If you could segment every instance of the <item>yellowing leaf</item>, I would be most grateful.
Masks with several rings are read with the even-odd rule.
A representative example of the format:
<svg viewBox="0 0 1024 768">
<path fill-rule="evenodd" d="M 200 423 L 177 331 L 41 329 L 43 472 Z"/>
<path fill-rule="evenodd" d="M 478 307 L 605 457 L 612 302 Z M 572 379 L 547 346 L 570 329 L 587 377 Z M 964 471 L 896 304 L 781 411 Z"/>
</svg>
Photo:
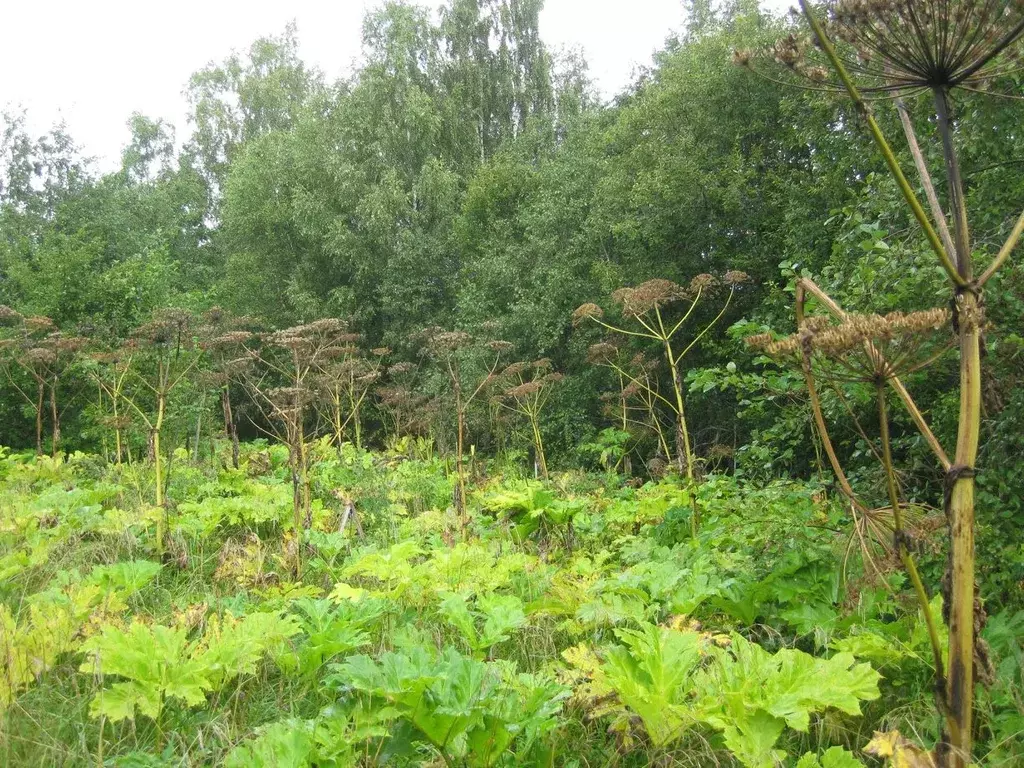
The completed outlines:
<svg viewBox="0 0 1024 768">
<path fill-rule="evenodd" d="M 345 601 L 358 602 L 364 598 L 367 593 L 365 589 L 352 586 L 345 582 L 338 582 L 329 595 L 329 599 L 337 603 L 340 603 Z"/>
<path fill-rule="evenodd" d="M 880 732 L 876 731 L 871 741 L 862 750 L 867 754 L 888 760 L 888 765 L 892 768 L 937 768 L 933 753 L 923 749 L 901 735 L 897 729 L 889 732 Z"/>
</svg>

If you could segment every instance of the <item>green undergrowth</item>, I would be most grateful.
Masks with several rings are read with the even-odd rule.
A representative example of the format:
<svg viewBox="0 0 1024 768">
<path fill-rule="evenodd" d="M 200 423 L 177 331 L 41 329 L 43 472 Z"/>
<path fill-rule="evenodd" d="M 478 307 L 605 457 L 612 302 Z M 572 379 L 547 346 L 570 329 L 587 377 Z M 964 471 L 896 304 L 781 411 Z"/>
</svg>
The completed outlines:
<svg viewBox="0 0 1024 768">
<path fill-rule="evenodd" d="M 694 535 L 689 492 L 674 479 L 634 486 L 615 477 L 565 474 L 544 483 L 478 465 L 469 498 L 470 525 L 464 530 L 450 508 L 453 487 L 443 462 L 314 445 L 312 528 L 292 531 L 292 493 L 283 449 L 256 443 L 244 446 L 241 469 L 174 456 L 169 469 L 166 550 L 161 558 L 151 549 L 159 513 L 147 504 L 154 479 L 143 466 L 110 466 L 82 453 L 56 459 L 3 453 L 0 459 L 0 620 L 4 649 L 0 678 L 0 762 L 5 765 L 226 766 L 631 766 L 664 765 L 835 768 L 878 764 L 862 751 L 876 731 L 898 731 L 926 744 L 937 739 L 928 636 L 896 568 L 866 579 L 843 507 L 811 483 L 780 482 L 754 487 L 729 476 L 708 476 L 696 489 L 702 522 Z M 979 697 L 984 765 L 1010 766 L 1021 752 L 1024 614 L 992 615 L 985 634 L 994 675 Z M 344 499 L 353 499 L 360 524 L 341 527 Z M 304 563 L 301 581 L 290 576 L 296 546 Z"/>
</svg>

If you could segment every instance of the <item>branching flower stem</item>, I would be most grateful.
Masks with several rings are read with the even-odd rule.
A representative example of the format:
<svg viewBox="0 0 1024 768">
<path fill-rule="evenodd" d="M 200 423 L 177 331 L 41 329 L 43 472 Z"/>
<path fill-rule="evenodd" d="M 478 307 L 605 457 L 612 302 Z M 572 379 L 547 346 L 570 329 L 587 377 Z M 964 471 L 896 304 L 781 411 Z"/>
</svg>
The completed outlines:
<svg viewBox="0 0 1024 768">
<path fill-rule="evenodd" d="M 914 559 L 907 545 L 907 536 L 903 525 L 902 512 L 892 455 L 886 397 L 886 386 L 883 378 L 879 377 L 876 383 L 876 394 L 882 451 L 882 461 L 885 473 L 887 490 L 893 516 L 893 528 L 895 548 L 913 587 L 920 609 L 924 618 L 933 655 L 933 662 L 939 692 L 945 680 L 943 658 L 934 616 L 931 611 L 929 599 Z M 947 722 L 947 727 L 953 727 L 952 719 L 949 712 L 943 709 L 943 714 Z"/>
</svg>

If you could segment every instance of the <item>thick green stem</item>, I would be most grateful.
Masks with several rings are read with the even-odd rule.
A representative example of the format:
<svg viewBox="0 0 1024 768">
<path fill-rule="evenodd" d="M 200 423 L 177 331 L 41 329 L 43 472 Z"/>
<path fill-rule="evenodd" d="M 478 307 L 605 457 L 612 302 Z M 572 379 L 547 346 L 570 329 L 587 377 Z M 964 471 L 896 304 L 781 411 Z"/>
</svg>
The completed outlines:
<svg viewBox="0 0 1024 768">
<path fill-rule="evenodd" d="M 947 518 L 950 528 L 950 592 L 949 596 L 950 668 L 946 696 L 953 721 L 950 725 L 948 764 L 954 768 L 964 768 L 971 763 L 974 678 L 975 625 L 975 470 L 980 434 L 981 404 L 981 303 L 980 288 L 958 291 L 955 296 L 957 323 L 959 329 L 961 361 L 959 429 L 954 464 L 948 476 L 953 484 L 948 496 Z M 964 286 L 972 286 L 973 267 L 963 184 L 952 134 L 952 125 L 947 91 L 938 87 L 933 91 L 947 175 L 958 274 Z"/>
</svg>

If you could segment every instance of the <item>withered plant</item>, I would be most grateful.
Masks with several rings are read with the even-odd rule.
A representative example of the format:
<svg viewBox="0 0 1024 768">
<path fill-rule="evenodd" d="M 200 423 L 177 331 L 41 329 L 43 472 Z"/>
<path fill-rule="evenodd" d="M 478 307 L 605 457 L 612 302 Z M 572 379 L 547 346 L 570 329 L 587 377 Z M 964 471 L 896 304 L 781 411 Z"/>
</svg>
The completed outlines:
<svg viewBox="0 0 1024 768">
<path fill-rule="evenodd" d="M 508 353 L 514 347 L 509 341 L 493 340 L 481 343 L 465 331 L 448 331 L 438 328 L 428 328 L 422 332 L 426 352 L 438 362 L 444 373 L 452 397 L 456 423 L 456 443 L 455 458 L 457 482 L 454 501 L 455 511 L 464 536 L 467 528 L 465 448 L 467 435 L 467 415 L 471 406 L 493 381 L 503 355 Z M 475 359 L 479 364 L 475 366 L 471 364 Z"/>
<path fill-rule="evenodd" d="M 131 423 L 129 408 L 125 399 L 125 388 L 132 365 L 135 350 L 131 345 L 127 345 L 119 349 L 91 353 L 86 361 L 85 370 L 98 386 L 98 404 L 101 425 L 114 433 L 114 463 L 119 466 L 126 456 L 131 464 L 131 452 L 124 436 Z M 109 411 L 106 405 L 109 399 Z"/>
<path fill-rule="evenodd" d="M 541 476 L 547 481 L 549 476 L 540 425 L 542 412 L 549 399 L 553 386 L 563 379 L 563 375 L 552 370 L 552 365 L 549 359 L 544 358 L 531 362 L 520 362 L 509 365 L 498 375 L 499 383 L 505 387 L 494 400 L 501 406 L 526 418 L 530 427 L 537 468 Z"/>
<path fill-rule="evenodd" d="M 672 390 L 671 398 L 664 396 L 650 386 L 649 381 L 618 365 L 610 358 L 606 364 L 631 383 L 665 405 L 672 412 L 676 439 L 675 460 L 677 469 L 689 482 L 693 513 L 691 518 L 694 534 L 699 526 L 699 514 L 694 487 L 697 477 L 696 460 L 686 415 L 683 359 L 725 314 L 738 286 L 750 279 L 745 273 L 730 270 L 720 281 L 709 274 L 697 275 L 686 288 L 669 280 L 653 279 L 634 287 L 620 288 L 612 293 L 612 302 L 618 306 L 621 321 L 608 322 L 603 309 L 595 303 L 583 304 L 573 312 L 573 325 L 592 321 L 610 333 L 657 342 L 667 364 Z M 678 339 L 701 302 L 717 295 L 720 285 L 726 289 L 717 312 L 708 322 L 688 333 L 684 341 Z"/>
<path fill-rule="evenodd" d="M 827 6 L 824 19 L 804 0 L 799 3 L 810 31 L 809 39 L 792 35 L 778 42 L 770 54 L 792 71 L 810 80 L 813 87 L 845 92 L 860 115 L 909 208 L 948 278 L 952 293 L 952 322 L 960 354 L 960 411 L 955 453 L 950 461 L 916 410 L 910 412 L 945 472 L 944 507 L 949 528 L 949 562 L 945 593 L 950 638 L 949 669 L 938 704 L 945 728 L 934 755 L 939 765 L 965 768 L 972 760 L 973 705 L 977 636 L 984 623 L 975 585 L 975 480 L 981 419 L 982 368 L 981 356 L 985 285 L 1008 259 L 1024 231 L 1024 212 L 1020 215 L 1002 245 L 979 275 L 973 262 L 984 241 L 972 242 L 964 187 L 955 140 L 954 90 L 980 91 L 999 84 L 1002 76 L 1019 72 L 1024 24 L 1024 5 L 1014 0 L 935 0 L 927 2 L 840 0 Z M 935 130 L 942 148 L 945 207 L 937 192 L 927 163 L 920 150 L 915 127 L 902 99 L 923 94 L 932 100 Z M 869 99 L 893 97 L 927 205 L 923 205 L 873 114 Z M 754 59 L 749 52 L 737 52 L 738 63 L 750 65 Z M 910 398 L 897 388 L 899 396 L 910 407 Z"/>
<path fill-rule="evenodd" d="M 352 437 L 357 448 L 362 448 L 362 411 L 372 387 L 380 378 L 385 359 L 392 351 L 386 347 L 375 348 L 367 355 L 360 346 L 363 339 L 361 334 L 349 331 L 339 335 L 336 340 L 339 345 L 336 356 L 327 357 L 318 364 L 316 379 L 321 396 L 317 401 L 318 406 L 324 409 L 326 418 L 330 424 L 332 441 L 340 453 L 348 430 L 352 429 Z"/>
<path fill-rule="evenodd" d="M 213 307 L 204 314 L 203 345 L 210 357 L 210 380 L 219 392 L 225 435 L 231 444 L 232 456 L 232 466 L 237 470 L 239 466 L 239 443 L 236 407 L 232 400 L 232 385 L 241 386 L 244 374 L 250 367 L 252 359 L 247 353 L 247 347 L 254 335 L 246 328 L 253 323 L 246 317 L 234 317 L 220 307 Z"/>
<path fill-rule="evenodd" d="M 589 363 L 609 368 L 616 374 L 618 381 L 618 392 L 607 392 L 602 398 L 606 401 L 606 411 L 621 431 L 632 434 L 636 431 L 654 434 L 658 445 L 658 451 L 663 458 L 672 455 L 659 412 L 663 400 L 657 373 L 658 359 L 649 358 L 642 353 L 628 354 L 621 346 L 610 341 L 603 341 L 589 345 L 587 359 Z M 628 462 L 629 456 L 627 452 L 622 460 Z"/>
<path fill-rule="evenodd" d="M 6 326 L 10 331 L 0 342 L 0 362 L 11 385 L 32 409 L 35 419 L 36 453 L 42 456 L 44 415 L 48 409 L 51 425 L 51 455 L 56 456 L 59 450 L 61 438 L 61 418 L 63 410 L 60 406 L 59 392 L 61 381 L 86 343 L 85 338 L 62 335 L 50 318 L 39 316 L 24 316 L 4 305 L 0 310 L 0 326 Z M 29 378 L 33 390 L 31 394 L 14 373 L 18 369 Z"/>
<path fill-rule="evenodd" d="M 416 390 L 415 383 L 418 366 L 410 361 L 400 361 L 386 368 L 385 373 L 387 382 L 376 389 L 378 408 L 383 418 L 388 443 L 395 443 L 403 437 L 422 437 L 428 435 L 433 418 L 436 416 L 437 404 L 430 396 Z"/>
<path fill-rule="evenodd" d="M 345 344 L 340 340 L 347 332 L 344 322 L 338 319 L 327 318 L 252 338 L 247 348 L 249 356 L 255 364 L 246 370 L 242 381 L 246 390 L 266 420 L 272 435 L 288 446 L 290 474 L 293 490 L 293 526 L 296 544 L 293 554 L 293 570 L 297 579 L 301 573 L 301 549 L 302 532 L 310 527 L 312 511 L 306 431 L 306 419 L 317 393 L 315 388 L 317 372 L 342 353 Z"/>
<path fill-rule="evenodd" d="M 127 386 L 117 395 L 146 425 L 149 437 L 149 457 L 154 467 L 155 503 L 159 513 L 156 536 L 156 547 L 159 554 L 163 555 L 166 524 L 166 509 L 164 464 L 161 440 L 167 417 L 170 394 L 185 381 L 201 360 L 202 354 L 194 336 L 194 319 L 188 311 L 173 308 L 156 311 L 150 321 L 135 329 L 121 353 L 126 361 L 129 381 L 136 386 Z"/>
</svg>

